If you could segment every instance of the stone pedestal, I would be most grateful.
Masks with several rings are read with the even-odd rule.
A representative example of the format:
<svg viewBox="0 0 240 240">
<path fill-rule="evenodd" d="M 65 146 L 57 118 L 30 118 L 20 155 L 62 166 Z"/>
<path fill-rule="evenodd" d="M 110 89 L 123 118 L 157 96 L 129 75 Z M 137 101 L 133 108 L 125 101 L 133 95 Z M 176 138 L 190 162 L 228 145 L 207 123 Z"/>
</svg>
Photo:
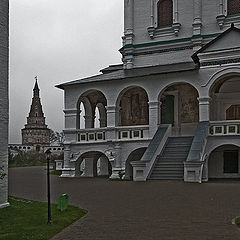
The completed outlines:
<svg viewBox="0 0 240 240">
<path fill-rule="evenodd" d="M 138 161 L 134 161 L 136 162 L 131 162 L 131 164 L 133 168 L 133 181 L 146 181 L 147 176 L 146 175 L 146 171 L 147 163 Z"/>
<path fill-rule="evenodd" d="M 200 175 L 202 163 L 200 162 L 184 162 L 184 181 L 187 182 L 200 182 Z"/>
<path fill-rule="evenodd" d="M 112 168 L 112 176 L 111 174 L 110 179 L 120 179 L 119 173 L 124 171 L 126 169 L 124 169 L 120 167 L 114 167 L 116 168 Z"/>
</svg>

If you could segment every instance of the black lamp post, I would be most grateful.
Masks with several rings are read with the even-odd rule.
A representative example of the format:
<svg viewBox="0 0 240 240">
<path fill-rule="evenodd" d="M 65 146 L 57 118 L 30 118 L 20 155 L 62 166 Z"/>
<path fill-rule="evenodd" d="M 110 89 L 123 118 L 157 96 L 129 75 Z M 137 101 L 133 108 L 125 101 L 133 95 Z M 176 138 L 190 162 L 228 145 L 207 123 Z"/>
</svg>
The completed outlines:
<svg viewBox="0 0 240 240">
<path fill-rule="evenodd" d="M 51 152 L 49 148 L 45 151 L 47 162 L 47 189 L 48 205 L 48 222 L 46 223 L 51 224 L 51 210 L 50 195 L 50 164 Z"/>
</svg>

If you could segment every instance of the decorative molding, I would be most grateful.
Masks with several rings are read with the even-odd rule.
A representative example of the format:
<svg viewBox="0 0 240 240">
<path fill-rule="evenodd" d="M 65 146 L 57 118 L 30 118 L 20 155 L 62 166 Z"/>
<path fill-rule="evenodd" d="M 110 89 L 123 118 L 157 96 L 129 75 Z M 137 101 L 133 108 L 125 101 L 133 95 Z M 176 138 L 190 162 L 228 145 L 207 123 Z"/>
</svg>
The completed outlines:
<svg viewBox="0 0 240 240">
<path fill-rule="evenodd" d="M 215 18 L 217 19 L 218 26 L 219 24 L 220 29 L 223 29 L 224 23 L 226 16 L 224 15 L 219 15 Z"/>
<path fill-rule="evenodd" d="M 240 63 L 240 58 L 235 58 L 233 59 L 228 59 L 213 61 L 211 61 L 200 63 L 200 67 L 208 67 L 212 66 L 229 64 Z"/>
<path fill-rule="evenodd" d="M 225 27 L 230 27 L 233 22 L 235 25 L 240 24 L 240 12 L 239 14 L 227 15 L 222 14 L 217 16 L 216 19 L 220 29 L 223 29 Z"/>
<path fill-rule="evenodd" d="M 185 47 L 180 47 L 170 48 L 157 50 L 147 51 L 135 53 L 134 52 L 133 56 L 141 56 L 154 54 L 159 53 L 165 53 L 174 52 L 186 50 L 193 49 L 193 47 L 191 46 L 183 46 Z"/>
<path fill-rule="evenodd" d="M 178 35 L 181 25 L 178 21 L 178 0 L 173 0 L 173 24 L 170 26 L 162 27 L 158 27 L 157 18 L 158 20 L 158 13 L 157 8 L 158 2 L 161 0 L 151 0 L 151 10 L 150 25 L 147 29 L 148 32 L 151 39 L 156 38 L 154 37 L 172 36 L 178 36 Z"/>
</svg>

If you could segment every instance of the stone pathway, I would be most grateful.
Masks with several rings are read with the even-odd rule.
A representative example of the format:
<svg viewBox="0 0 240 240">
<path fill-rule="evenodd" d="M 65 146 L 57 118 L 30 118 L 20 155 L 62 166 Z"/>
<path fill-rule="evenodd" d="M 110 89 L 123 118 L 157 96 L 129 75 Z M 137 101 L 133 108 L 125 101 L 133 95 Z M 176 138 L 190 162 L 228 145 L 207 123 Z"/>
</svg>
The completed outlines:
<svg viewBox="0 0 240 240">
<path fill-rule="evenodd" d="M 53 240 L 121 240 L 125 239 L 130 240 L 213 240 L 219 239 L 230 240 L 235 240 L 240 239 L 240 231 L 230 222 L 234 217 L 240 215 L 240 181 L 222 181 L 199 184 L 185 183 L 178 181 L 121 182 L 98 178 L 99 179 L 63 179 L 56 176 L 51 176 L 52 201 L 56 202 L 58 197 L 63 193 L 69 194 L 70 204 L 75 205 L 88 210 L 88 214 L 83 218 L 78 221 L 55 236 Z M 17 168 L 9 170 L 9 195 L 42 201 L 46 201 L 46 171 L 41 167 L 33 167 L 31 168 Z"/>
</svg>

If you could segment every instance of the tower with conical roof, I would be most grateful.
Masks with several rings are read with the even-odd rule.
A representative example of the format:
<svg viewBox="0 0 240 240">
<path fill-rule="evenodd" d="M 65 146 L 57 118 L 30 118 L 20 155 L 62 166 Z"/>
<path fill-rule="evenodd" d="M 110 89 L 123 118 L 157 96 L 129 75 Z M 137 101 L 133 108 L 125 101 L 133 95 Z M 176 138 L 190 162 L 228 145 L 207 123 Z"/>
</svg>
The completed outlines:
<svg viewBox="0 0 240 240">
<path fill-rule="evenodd" d="M 40 90 L 38 86 L 37 78 L 36 77 L 35 87 L 34 85 L 32 103 L 30 109 L 29 115 L 27 118 L 27 124 L 25 124 L 25 128 L 23 129 L 22 130 L 22 144 L 35 146 L 38 152 L 41 148 L 50 144 L 50 129 L 48 129 L 46 124 L 45 123 L 45 119 L 41 103 L 40 95 L 39 94 Z"/>
</svg>

